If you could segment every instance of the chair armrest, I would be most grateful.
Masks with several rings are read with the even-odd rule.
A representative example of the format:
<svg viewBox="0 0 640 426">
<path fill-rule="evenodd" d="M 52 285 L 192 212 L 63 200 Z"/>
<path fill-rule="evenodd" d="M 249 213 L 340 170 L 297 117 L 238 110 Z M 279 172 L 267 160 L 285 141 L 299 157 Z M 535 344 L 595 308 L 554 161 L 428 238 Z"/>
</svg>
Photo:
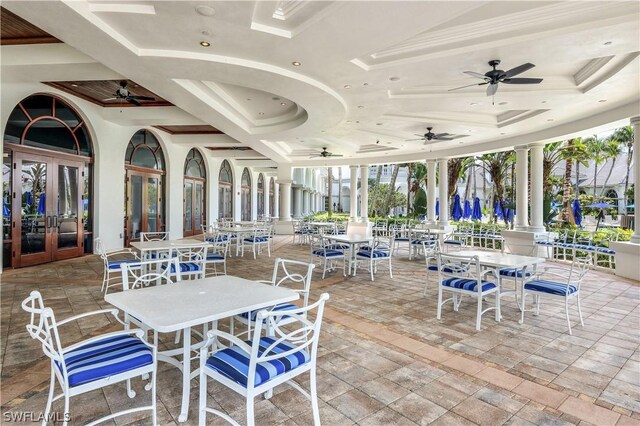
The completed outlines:
<svg viewBox="0 0 640 426">
<path fill-rule="evenodd" d="M 136 253 L 130 249 L 125 249 L 121 250 L 118 250 L 107 252 L 104 254 L 107 258 L 111 256 L 123 254 L 129 254 L 133 255 L 136 259 L 139 259 L 137 253 Z"/>
<path fill-rule="evenodd" d="M 110 338 L 119 336 L 134 335 L 142 340 L 143 343 L 148 346 L 155 349 L 155 347 L 142 339 L 144 336 L 144 331 L 140 329 L 130 329 L 128 330 L 123 330 L 105 334 L 91 338 L 87 340 L 82 341 L 70 346 L 63 349 L 62 354 L 67 353 L 79 347 L 96 342 L 102 340 Z"/>
<path fill-rule="evenodd" d="M 272 281 L 268 280 L 257 280 L 256 282 L 263 284 L 274 285 L 274 283 Z"/>
<path fill-rule="evenodd" d="M 124 324 L 118 317 L 119 310 L 114 308 L 110 309 L 106 309 L 88 312 L 73 316 L 57 322 L 57 326 L 63 325 L 76 320 L 87 317 L 100 314 L 112 314 L 116 320 L 120 323 L 124 325 Z"/>
<path fill-rule="evenodd" d="M 251 347 L 243 341 L 235 336 L 231 334 L 222 331 L 216 330 L 212 330 L 207 333 L 207 339 L 204 345 L 201 350 L 206 352 L 206 348 L 212 344 L 217 338 L 220 338 L 234 344 L 249 355 L 251 352 Z"/>
</svg>

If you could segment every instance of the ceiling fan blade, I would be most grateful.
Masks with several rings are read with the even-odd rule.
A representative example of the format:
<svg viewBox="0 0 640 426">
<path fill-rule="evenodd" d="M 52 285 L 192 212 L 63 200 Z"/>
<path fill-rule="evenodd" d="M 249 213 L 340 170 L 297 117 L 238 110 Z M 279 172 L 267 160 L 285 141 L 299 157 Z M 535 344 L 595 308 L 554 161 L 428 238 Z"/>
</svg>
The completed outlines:
<svg viewBox="0 0 640 426">
<path fill-rule="evenodd" d="M 110 98 L 104 99 L 102 100 L 103 102 L 108 101 L 116 100 L 119 98 L 115 97 Z"/>
<path fill-rule="evenodd" d="M 471 71 L 465 71 L 462 73 L 464 73 L 471 76 L 479 78 L 484 80 L 488 80 L 489 78 L 483 74 Z"/>
<path fill-rule="evenodd" d="M 509 78 L 522 73 L 534 67 L 535 67 L 535 65 L 530 63 L 526 63 L 511 69 L 505 72 L 504 75 L 507 78 Z"/>
<path fill-rule="evenodd" d="M 127 96 L 126 101 L 137 106 L 141 106 L 141 103 L 137 101 L 137 100 Z"/>
<path fill-rule="evenodd" d="M 130 95 L 127 97 L 133 99 L 138 100 L 151 101 L 155 101 L 155 99 L 154 97 L 144 96 Z"/>
<path fill-rule="evenodd" d="M 433 139 L 437 139 L 439 141 L 449 141 L 454 139 L 450 137 L 437 137 Z"/>
<path fill-rule="evenodd" d="M 345 155 L 337 154 L 331 154 L 331 157 L 342 157 Z"/>
<path fill-rule="evenodd" d="M 487 96 L 492 96 L 496 93 L 498 89 L 498 85 L 497 83 L 493 83 L 493 84 L 488 85 L 487 90 Z"/>
<path fill-rule="evenodd" d="M 450 91 L 452 91 L 457 90 L 468 87 L 475 86 L 485 85 L 489 83 L 487 82 L 483 82 L 485 83 L 480 83 L 467 85 L 451 89 L 447 90 Z"/>
<path fill-rule="evenodd" d="M 540 83 L 544 80 L 540 78 L 513 78 L 509 79 L 506 79 L 501 82 L 508 84 L 538 84 Z"/>
<path fill-rule="evenodd" d="M 416 139 L 408 139 L 404 141 L 415 141 L 424 140 L 424 138 L 418 138 Z"/>
</svg>

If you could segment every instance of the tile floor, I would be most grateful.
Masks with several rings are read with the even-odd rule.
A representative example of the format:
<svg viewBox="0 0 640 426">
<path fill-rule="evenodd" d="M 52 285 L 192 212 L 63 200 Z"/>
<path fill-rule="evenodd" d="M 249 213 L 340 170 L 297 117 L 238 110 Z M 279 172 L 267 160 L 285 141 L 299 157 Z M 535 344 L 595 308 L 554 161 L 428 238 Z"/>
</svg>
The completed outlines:
<svg viewBox="0 0 640 426">
<path fill-rule="evenodd" d="M 423 424 L 446 425 L 515 425 L 548 424 L 640 425 L 640 285 L 603 272 L 591 271 L 582 287 L 585 327 L 580 327 L 574 313 L 572 337 L 568 333 L 561 303 L 543 302 L 540 316 L 527 315 L 524 325 L 518 324 L 519 314 L 513 297 L 503 297 L 503 320 L 499 323 L 486 314 L 479 332 L 475 330 L 475 304 L 463 302 L 459 312 L 444 308 L 442 321 L 435 319 L 437 287 L 432 283 L 423 296 L 425 280 L 424 265 L 400 253 L 393 263 L 394 277 L 381 270 L 372 283 L 366 273 L 345 278 L 337 271 L 320 280 L 321 272 L 314 273 L 312 301 L 322 292 L 331 293 L 320 342 L 318 381 L 322 423 L 328 425 L 404 425 Z M 19 304 L 32 290 L 38 289 L 59 318 L 106 307 L 100 292 L 102 263 L 95 255 L 77 259 L 4 272 L 0 286 L 0 329 L 2 422 L 7 422 L 11 413 L 43 411 L 49 384 L 49 364 L 24 329 L 27 319 Z M 139 380 L 133 383 L 138 395 L 134 400 L 128 399 L 121 384 L 71 399 L 72 424 L 82 424 L 105 413 L 144 403 L 150 397 Z M 293 389 L 282 385 L 270 400 L 260 400 L 256 405 L 256 424 L 311 425 L 310 404 Z M 290 245 L 291 237 L 278 237 L 271 257 L 228 259 L 228 273 L 257 280 L 270 278 L 275 257 L 309 260 L 308 247 Z M 161 362 L 158 382 L 159 424 L 177 424 L 181 393 L 178 370 Z M 63 334 L 64 342 L 73 342 L 117 328 L 106 316 L 67 326 Z M 219 385 L 209 384 L 209 401 L 243 423 L 243 400 Z M 117 419 L 117 424 L 150 424 L 146 412 Z M 197 424 L 197 380 L 194 379 L 189 424 Z M 161 347 L 171 345 L 172 336 L 161 340 Z M 210 424 L 225 424 L 210 416 Z M 54 410 L 61 411 L 61 404 L 54 402 Z"/>
</svg>

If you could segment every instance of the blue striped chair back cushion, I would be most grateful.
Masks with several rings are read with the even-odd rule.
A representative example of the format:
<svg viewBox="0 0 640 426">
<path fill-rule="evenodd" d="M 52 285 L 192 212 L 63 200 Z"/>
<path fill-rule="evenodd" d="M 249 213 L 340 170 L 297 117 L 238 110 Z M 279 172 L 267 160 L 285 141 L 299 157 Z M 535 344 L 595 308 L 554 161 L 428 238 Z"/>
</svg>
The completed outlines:
<svg viewBox="0 0 640 426">
<path fill-rule="evenodd" d="M 210 253 L 209 255 L 208 253 L 206 260 L 210 261 L 213 260 L 224 260 L 224 256 L 220 254 L 216 253 Z"/>
<path fill-rule="evenodd" d="M 431 271 L 438 271 L 438 266 L 436 265 L 429 265 L 428 269 Z M 446 273 L 451 273 L 455 272 L 451 269 L 446 267 L 442 270 Z"/>
<path fill-rule="evenodd" d="M 180 262 L 179 264 L 180 272 L 184 273 L 187 272 L 199 272 L 203 269 L 201 269 L 201 264 L 194 262 Z M 176 272 L 174 264 L 170 264 L 170 270 L 171 274 Z M 162 268 L 166 270 L 166 265 L 163 265 Z"/>
<path fill-rule="evenodd" d="M 522 278 L 523 274 L 523 270 L 521 269 L 516 270 L 515 268 L 507 268 L 499 270 L 499 273 L 501 276 L 514 277 Z M 525 273 L 525 277 L 529 277 L 533 275 L 532 271 L 528 270 Z"/>
<path fill-rule="evenodd" d="M 209 242 L 223 242 L 228 240 L 228 239 L 227 235 L 219 235 L 221 236 L 214 237 L 210 237 L 206 238 L 206 241 Z"/>
<path fill-rule="evenodd" d="M 249 360 L 249 355 L 235 346 L 217 352 L 207 360 L 206 366 L 218 372 L 224 376 L 246 387 L 248 380 Z M 310 361 L 309 352 L 302 350 L 293 353 L 285 357 L 257 364 L 254 380 L 254 385 L 258 386 L 284 373 L 288 372 L 305 364 Z M 281 353 L 294 349 L 294 346 L 282 341 L 270 354 Z M 259 354 L 262 354 L 265 349 L 276 340 L 270 337 L 262 337 L 260 340 Z M 246 341 L 247 344 L 251 345 L 252 341 Z"/>
<path fill-rule="evenodd" d="M 363 251 L 365 250 L 357 252 L 357 256 L 358 256 L 370 258 L 385 258 L 390 257 L 390 253 L 386 251 L 374 250 L 373 251 L 369 250 Z"/>
<path fill-rule="evenodd" d="M 561 295 L 565 295 L 567 292 L 567 284 L 546 280 L 533 280 L 527 283 L 526 283 L 524 287 L 526 290 L 550 294 Z M 571 294 L 577 292 L 577 287 L 572 285 L 568 285 L 569 290 L 568 293 Z"/>
<path fill-rule="evenodd" d="M 131 336 L 116 336 L 97 341 L 77 348 L 63 355 L 69 378 L 69 385 L 73 387 L 138 368 L 152 364 L 153 360 L 151 349 L 143 343 L 141 339 Z M 58 369 L 62 369 L 61 364 L 56 362 Z"/>
<path fill-rule="evenodd" d="M 274 311 L 284 311 L 297 309 L 300 307 L 293 304 L 287 303 L 283 303 L 285 304 L 281 304 L 277 305 L 270 310 Z M 250 312 L 247 312 L 240 314 L 241 317 L 249 319 L 249 316 L 251 321 L 255 321 L 257 314 L 260 311 L 254 311 Z M 286 318 L 287 316 L 285 315 L 280 318 Z"/>
<path fill-rule="evenodd" d="M 140 260 L 136 259 L 120 259 L 122 260 L 117 260 L 109 261 L 108 264 L 108 269 L 113 270 L 120 270 L 120 264 L 124 263 L 128 264 L 140 262 Z M 140 265 L 136 267 L 130 269 L 140 269 Z"/>
<path fill-rule="evenodd" d="M 553 241 L 536 241 L 536 244 L 540 245 L 551 246 L 555 244 L 555 242 Z"/>
<path fill-rule="evenodd" d="M 344 250 L 349 249 L 350 246 L 347 244 L 336 243 L 328 246 L 329 249 L 334 250 Z"/>
<path fill-rule="evenodd" d="M 266 242 L 268 241 L 268 237 L 251 237 L 249 238 L 245 238 L 244 241 L 247 242 L 254 243 Z"/>
<path fill-rule="evenodd" d="M 459 240 L 446 240 L 442 243 L 447 244 L 462 245 L 463 243 L 463 241 Z"/>
<path fill-rule="evenodd" d="M 477 287 L 478 281 L 475 279 L 463 278 L 451 277 L 443 280 L 442 285 L 448 287 L 459 289 L 467 291 L 477 291 Z M 482 292 L 490 290 L 496 288 L 496 286 L 493 282 L 482 281 Z"/>
<path fill-rule="evenodd" d="M 608 254 L 614 254 L 617 252 L 613 249 L 612 249 L 605 247 L 599 247 L 595 250 L 599 253 Z"/>
<path fill-rule="evenodd" d="M 330 257 L 343 256 L 344 254 L 343 252 L 335 250 L 328 250 L 318 249 L 313 251 L 313 254 L 317 256 L 326 257 Z"/>
</svg>

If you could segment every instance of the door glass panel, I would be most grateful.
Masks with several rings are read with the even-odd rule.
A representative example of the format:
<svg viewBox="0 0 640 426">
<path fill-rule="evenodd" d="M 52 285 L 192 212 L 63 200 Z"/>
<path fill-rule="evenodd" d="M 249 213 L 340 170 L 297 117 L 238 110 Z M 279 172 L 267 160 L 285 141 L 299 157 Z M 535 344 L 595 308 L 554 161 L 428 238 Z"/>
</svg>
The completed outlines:
<svg viewBox="0 0 640 426">
<path fill-rule="evenodd" d="M 11 202 L 12 164 L 12 156 L 10 151 L 4 151 L 2 170 L 3 178 L 2 208 L 3 212 L 3 240 L 6 241 L 11 239 L 11 224 L 12 206 Z"/>
<path fill-rule="evenodd" d="M 130 180 L 131 189 L 129 202 L 130 204 L 130 234 L 131 239 L 139 239 L 139 234 L 142 230 L 142 203 L 143 199 L 142 194 L 142 187 L 143 181 L 141 176 L 137 175 L 131 175 Z"/>
<path fill-rule="evenodd" d="M 195 215 L 194 220 L 194 227 L 196 231 L 200 230 L 202 223 L 202 212 L 203 196 L 202 198 L 203 192 L 203 185 L 199 183 L 195 183 L 195 202 L 194 211 Z"/>
<path fill-rule="evenodd" d="M 192 224 L 193 220 L 192 215 L 193 190 L 193 182 L 185 182 L 185 231 L 192 231 Z"/>
<path fill-rule="evenodd" d="M 58 181 L 57 220 L 58 248 L 64 248 L 77 247 L 79 211 L 78 199 L 79 179 L 79 169 L 76 167 L 72 167 L 64 165 L 58 165 Z"/>
<path fill-rule="evenodd" d="M 158 196 L 159 182 L 158 178 L 153 178 L 149 177 L 147 181 L 147 198 L 148 216 L 147 225 L 148 223 L 147 232 L 156 232 L 160 231 L 159 227 L 158 218 Z"/>
<path fill-rule="evenodd" d="M 42 162 L 23 160 L 21 174 L 22 174 L 21 203 L 22 218 L 21 225 L 21 253 L 25 254 L 40 253 L 45 251 L 46 223 L 46 184 L 47 164 Z"/>
</svg>

